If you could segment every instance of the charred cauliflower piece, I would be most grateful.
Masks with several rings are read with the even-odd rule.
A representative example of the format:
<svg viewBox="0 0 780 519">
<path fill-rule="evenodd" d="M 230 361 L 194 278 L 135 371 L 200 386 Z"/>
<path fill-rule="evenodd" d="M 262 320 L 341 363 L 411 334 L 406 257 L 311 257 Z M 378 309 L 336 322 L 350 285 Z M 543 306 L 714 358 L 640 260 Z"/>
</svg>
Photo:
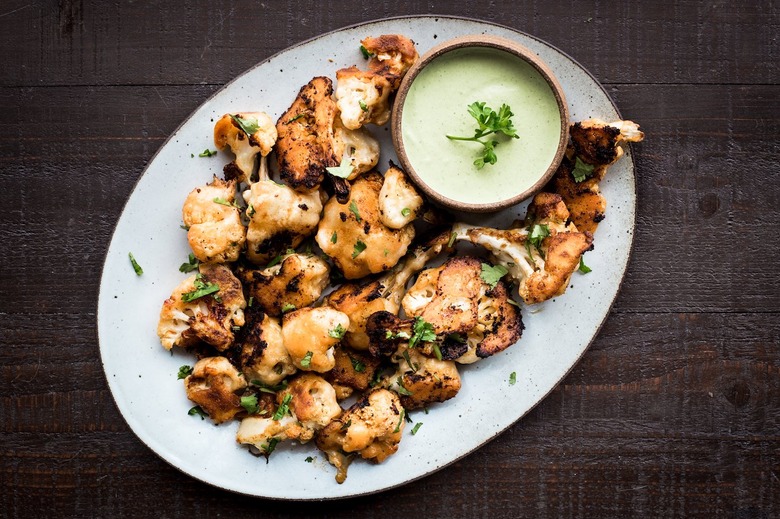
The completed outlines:
<svg viewBox="0 0 780 519">
<path fill-rule="evenodd" d="M 411 223 L 422 209 L 424 202 L 422 197 L 414 186 L 409 180 L 405 172 L 391 163 L 391 167 L 385 172 L 383 185 L 380 191 L 379 200 L 380 219 L 385 226 L 394 229 L 400 229 Z"/>
<path fill-rule="evenodd" d="M 289 312 L 284 315 L 282 323 L 282 334 L 284 343 L 296 367 L 303 370 L 323 373 L 332 369 L 335 365 L 334 348 L 349 326 L 349 319 L 346 314 L 329 307 L 305 308 Z"/>
<path fill-rule="evenodd" d="M 246 239 L 246 230 L 241 222 L 239 209 L 233 205 L 235 197 L 236 181 L 225 182 L 215 177 L 210 184 L 195 189 L 188 195 L 183 206 L 182 214 L 184 225 L 188 227 L 187 238 L 195 256 L 202 262 L 232 262 L 237 260 L 242 247 Z"/>
<path fill-rule="evenodd" d="M 396 394 L 385 389 L 374 389 L 318 433 L 316 439 L 317 447 L 327 455 L 329 462 L 337 468 L 336 482 L 342 483 L 346 480 L 348 466 L 351 460 L 350 454 L 357 453 L 363 458 L 380 463 L 397 451 L 404 427 L 404 410 Z"/>
<path fill-rule="evenodd" d="M 201 264 L 199 268 L 200 272 L 184 280 L 163 304 L 157 331 L 163 346 L 169 350 L 174 346 L 186 347 L 201 341 L 208 343 L 220 351 L 226 350 L 234 341 L 233 326 L 243 326 L 245 320 L 243 310 L 246 306 L 240 282 L 225 265 L 218 264 Z"/>
<path fill-rule="evenodd" d="M 352 167 L 352 172 L 346 179 L 353 180 L 362 174 L 371 170 L 378 162 L 380 154 L 379 142 L 364 128 L 353 130 L 346 128 L 338 118 L 334 121 L 333 136 L 334 134 L 333 149 L 336 156 L 347 160 L 348 164 Z"/>
<path fill-rule="evenodd" d="M 403 258 L 394 268 L 375 280 L 362 283 L 348 283 L 341 286 L 330 294 L 327 299 L 327 304 L 349 316 L 350 326 L 344 338 L 348 345 L 358 350 L 368 350 L 369 340 L 366 330 L 367 319 L 376 312 L 385 311 L 396 315 L 400 309 L 402 298 L 406 289 L 407 282 L 429 262 L 447 248 L 449 231 L 436 237 L 424 244 L 417 247 Z"/>
<path fill-rule="evenodd" d="M 368 388 L 380 364 L 377 358 L 341 345 L 337 345 L 334 352 L 335 367 L 323 376 L 334 386 L 339 401 L 351 396 L 354 391 L 364 391 Z"/>
<path fill-rule="evenodd" d="M 196 363 L 191 374 L 184 381 L 188 398 L 203 409 L 215 423 L 221 423 L 231 419 L 242 410 L 240 399 L 236 393 L 246 387 L 246 383 L 242 376 L 226 357 L 208 357 L 200 360 Z"/>
<path fill-rule="evenodd" d="M 281 179 L 297 191 L 308 193 L 317 189 L 325 178 L 326 168 L 339 165 L 339 160 L 333 151 L 333 127 L 337 109 L 335 102 L 332 98 L 333 90 L 331 79 L 325 77 L 316 77 L 301 88 L 298 95 L 290 107 L 278 120 L 276 125 L 278 136 L 276 151 Z"/>
<path fill-rule="evenodd" d="M 403 77 L 411 66 L 416 62 L 419 57 L 413 41 L 401 35 L 392 34 L 388 35 L 382 35 L 376 38 L 368 37 L 360 41 L 369 54 L 373 55 L 369 61 L 368 66 L 370 71 L 382 76 L 390 82 L 393 89 L 397 89 Z"/>
<path fill-rule="evenodd" d="M 623 154 L 622 144 L 626 142 L 641 142 L 645 135 L 640 131 L 639 126 L 631 121 L 619 121 L 608 123 L 599 119 L 589 119 L 584 121 L 574 123 L 570 128 L 570 134 L 576 155 L 588 163 L 597 166 L 604 166 L 612 164 L 620 158 Z"/>
<path fill-rule="evenodd" d="M 276 386 L 287 376 L 296 372 L 297 370 L 283 342 L 282 330 L 278 320 L 264 313 L 258 306 L 247 307 L 245 312 L 246 322 L 238 334 L 236 340 L 238 355 L 238 362 L 247 380 L 256 381 L 269 386 Z"/>
<path fill-rule="evenodd" d="M 235 155 L 235 160 L 224 167 L 225 179 L 236 180 L 247 185 L 251 184 L 257 156 L 261 157 L 261 169 L 266 169 L 266 158 L 272 150 L 277 138 L 277 130 L 271 118 L 265 112 L 246 112 L 234 114 L 225 114 L 216 122 L 214 130 L 214 140 L 216 147 L 222 150 L 229 147 Z"/>
<path fill-rule="evenodd" d="M 314 233 L 320 220 L 322 205 L 320 193 L 316 191 L 309 193 L 299 193 L 289 187 L 270 180 L 265 172 L 261 169 L 260 180 L 252 185 L 250 189 L 242 193 L 247 205 L 246 215 L 250 219 L 246 234 L 246 257 L 255 264 L 265 264 L 288 249 L 297 247 L 308 237 Z"/>
<path fill-rule="evenodd" d="M 454 397 L 459 391 L 461 387 L 461 380 L 454 362 L 428 357 L 418 350 L 402 345 L 394 356 L 393 361 L 398 363 L 397 371 L 386 379 L 385 387 L 399 394 L 403 407 L 408 410 L 419 409 L 433 403 L 445 401 Z"/>
<path fill-rule="evenodd" d="M 367 123 L 373 123 L 380 126 L 386 124 L 390 117 L 390 109 L 389 96 L 394 89 L 390 81 L 381 75 L 370 71 L 362 71 L 353 66 L 348 68 L 338 70 L 336 74 L 337 80 L 337 87 L 335 93 L 336 104 L 339 110 L 341 123 L 350 130 L 355 130 Z"/>
<path fill-rule="evenodd" d="M 261 270 L 239 269 L 237 273 L 247 290 L 247 294 L 253 298 L 253 303 L 271 316 L 280 316 L 284 307 L 291 305 L 296 308 L 306 307 L 318 300 L 323 291 L 328 286 L 330 267 L 323 259 L 311 254 L 290 253 L 283 256 L 278 264 Z"/>
<path fill-rule="evenodd" d="M 285 390 L 277 393 L 278 409 L 272 417 L 250 416 L 241 421 L 237 434 L 237 441 L 242 444 L 252 445 L 265 455 L 270 455 L 278 442 L 288 440 L 295 440 L 304 443 L 312 439 L 316 433 L 339 416 L 342 410 L 337 401 L 333 387 L 321 377 L 313 374 L 302 374 L 293 379 Z"/>
<path fill-rule="evenodd" d="M 316 235 L 316 240 L 321 249 L 331 258 L 347 279 L 354 279 L 388 270 L 397 264 L 399 260 L 405 253 L 415 234 L 414 227 L 409 224 L 401 229 L 390 229 L 381 222 L 379 208 L 379 196 L 384 178 L 376 172 L 370 172 L 358 178 L 353 184 L 347 204 L 342 205 L 335 199 L 330 199 L 325 206 L 323 216 Z"/>
<path fill-rule="evenodd" d="M 518 282 L 520 295 L 527 304 L 538 303 L 562 294 L 568 285 L 571 275 L 578 266 L 581 255 L 592 248 L 592 234 L 579 232 L 572 223 L 568 223 L 569 214 L 559 194 L 538 193 L 529 206 L 525 222 L 526 227 L 503 230 L 472 226 L 460 223 L 452 228 L 457 240 L 467 240 L 487 248 L 496 262 L 504 266 L 512 278 Z"/>
</svg>

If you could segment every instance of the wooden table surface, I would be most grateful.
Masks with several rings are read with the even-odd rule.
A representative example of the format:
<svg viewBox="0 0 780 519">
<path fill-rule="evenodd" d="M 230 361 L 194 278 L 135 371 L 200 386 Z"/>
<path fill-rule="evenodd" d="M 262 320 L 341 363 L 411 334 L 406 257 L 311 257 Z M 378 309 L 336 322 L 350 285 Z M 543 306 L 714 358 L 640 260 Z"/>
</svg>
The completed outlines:
<svg viewBox="0 0 780 519">
<path fill-rule="evenodd" d="M 4 0 L 0 9 L 0 244 L 0 516 L 9 517 L 421 517 L 706 517 L 767 518 L 780 516 L 780 199 L 780 87 L 778 83 L 780 9 L 775 2 L 426 1 L 326 2 L 299 1 L 129 2 Z M 295 43 L 343 26 L 388 16 L 424 13 L 463 15 L 500 23 L 542 38 L 573 56 L 602 82 L 625 116 L 642 124 L 647 141 L 634 147 L 638 177 L 638 208 L 635 246 L 623 288 L 603 329 L 582 360 L 545 401 L 496 440 L 444 470 L 409 485 L 374 496 L 327 503 L 283 503 L 235 495 L 194 480 L 165 463 L 135 437 L 116 408 L 102 372 L 96 335 L 96 306 L 101 265 L 121 208 L 150 158 L 182 120 L 216 90 L 248 67 Z"/>
</svg>

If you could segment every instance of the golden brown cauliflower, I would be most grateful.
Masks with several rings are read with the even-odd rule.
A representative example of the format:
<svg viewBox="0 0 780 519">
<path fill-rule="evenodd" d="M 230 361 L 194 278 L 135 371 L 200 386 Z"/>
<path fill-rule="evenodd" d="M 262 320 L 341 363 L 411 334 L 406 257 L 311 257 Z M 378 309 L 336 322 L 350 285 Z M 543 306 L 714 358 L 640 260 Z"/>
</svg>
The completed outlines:
<svg viewBox="0 0 780 519">
<path fill-rule="evenodd" d="M 246 387 L 246 381 L 226 357 L 208 357 L 200 360 L 196 363 L 191 374 L 185 378 L 184 382 L 188 398 L 203 409 L 215 423 L 220 423 L 230 420 L 238 413 L 242 411 L 239 398 L 236 393 Z"/>
<path fill-rule="evenodd" d="M 335 366 L 334 347 L 339 342 L 350 325 L 347 315 L 332 308 L 326 307 L 313 308 L 309 307 L 285 313 L 282 323 L 282 332 L 284 344 L 297 368 L 307 371 L 326 372 Z"/>
<path fill-rule="evenodd" d="M 379 200 L 380 217 L 383 224 L 392 229 L 400 229 L 411 223 L 422 209 L 424 200 L 415 187 L 410 181 L 404 171 L 391 163 L 391 167 L 385 172 L 383 185 L 380 191 Z"/>
<path fill-rule="evenodd" d="M 342 205 L 335 199 L 330 199 L 326 204 L 316 236 L 316 240 L 321 249 L 331 258 L 347 279 L 353 279 L 388 270 L 394 266 L 405 253 L 415 234 L 414 228 L 411 224 L 397 230 L 388 228 L 381 222 L 379 210 L 379 196 L 384 178 L 376 172 L 370 172 L 358 178 L 353 184 L 347 204 Z"/>
<path fill-rule="evenodd" d="M 403 407 L 408 410 L 419 409 L 433 403 L 445 401 L 454 397 L 459 391 L 461 387 L 461 380 L 454 361 L 448 360 L 441 360 L 424 355 L 420 350 L 402 344 L 392 359 L 398 364 L 396 372 L 385 379 L 385 387 L 399 394 Z"/>
<path fill-rule="evenodd" d="M 223 115 L 217 122 L 214 129 L 214 140 L 216 147 L 223 150 L 228 146 L 235 155 L 235 159 L 224 167 L 225 178 L 229 180 L 236 180 L 247 185 L 251 184 L 257 156 L 261 157 L 261 168 L 265 169 L 266 158 L 271 151 L 276 141 L 277 131 L 272 119 L 265 112 L 243 112 L 245 113 L 227 114 Z"/>
<path fill-rule="evenodd" d="M 380 154 L 379 142 L 364 128 L 353 130 L 344 127 L 338 118 L 334 121 L 333 136 L 333 149 L 336 156 L 341 157 L 342 163 L 346 158 L 348 165 L 352 168 L 352 172 L 348 175 L 347 180 L 353 180 L 362 174 L 372 169 L 378 162 Z"/>
<path fill-rule="evenodd" d="M 281 260 L 276 265 L 260 270 L 255 270 L 240 268 L 237 273 L 247 290 L 247 295 L 253 297 L 253 303 L 270 315 L 275 316 L 282 315 L 282 309 L 291 305 L 295 308 L 302 308 L 310 305 L 317 301 L 328 284 L 330 268 L 327 262 L 312 254 L 301 254 L 293 252 L 283 255 Z"/>
<path fill-rule="evenodd" d="M 345 127 L 351 130 L 356 130 L 368 123 L 373 123 L 380 126 L 386 124 L 390 117 L 390 108 L 389 97 L 393 89 L 391 82 L 381 75 L 367 71 L 362 71 L 353 66 L 348 68 L 338 70 L 336 74 L 337 80 L 337 85 L 335 93 L 336 104 L 340 112 L 340 120 Z"/>
<path fill-rule="evenodd" d="M 322 204 L 319 192 L 299 193 L 284 185 L 275 183 L 266 177 L 255 183 L 243 195 L 247 205 L 247 213 L 249 223 L 246 233 L 246 257 L 253 263 L 263 265 L 288 249 L 297 247 L 305 239 L 314 233 L 320 220 Z"/>
<path fill-rule="evenodd" d="M 368 37 L 360 41 L 369 54 L 373 55 L 369 61 L 368 66 L 369 70 L 386 78 L 391 84 L 393 89 L 397 89 L 403 77 L 411 66 L 416 62 L 419 56 L 414 46 L 414 42 L 402 35 L 392 34 L 388 35 L 382 35 L 376 38 Z"/>
<path fill-rule="evenodd" d="M 372 381 L 380 364 L 379 359 L 366 353 L 354 350 L 342 345 L 336 345 L 334 352 L 335 364 L 333 369 L 323 375 L 332 384 L 340 401 L 352 395 L 355 390 L 362 391 L 367 389 Z"/>
<path fill-rule="evenodd" d="M 182 214 L 184 225 L 188 227 L 187 238 L 195 256 L 202 262 L 232 262 L 237 260 L 246 238 L 246 229 L 241 222 L 239 208 L 234 205 L 236 186 L 236 181 L 225 182 L 215 177 L 210 184 L 195 189 L 188 195 L 183 206 Z"/>
<path fill-rule="evenodd" d="M 329 383 L 319 376 L 307 373 L 295 377 L 284 390 L 277 393 L 278 408 L 273 416 L 250 416 L 241 421 L 237 434 L 237 442 L 252 445 L 265 455 L 270 455 L 278 442 L 286 440 L 295 440 L 304 443 L 312 439 L 316 433 L 339 416 L 342 410 L 337 401 L 335 391 Z"/>
<path fill-rule="evenodd" d="M 157 332 L 163 346 L 169 350 L 174 346 L 184 347 L 193 345 L 200 341 L 206 342 L 220 351 L 225 351 L 234 341 L 233 326 L 241 326 L 245 323 L 243 310 L 246 306 L 241 285 L 238 280 L 226 266 L 219 264 L 200 264 L 198 273 L 187 278 L 175 289 L 173 293 L 163 304 L 160 315 Z"/>
<path fill-rule="evenodd" d="M 246 322 L 237 335 L 236 344 L 239 353 L 238 360 L 242 371 L 248 380 L 253 382 L 257 381 L 268 386 L 276 386 L 287 376 L 296 372 L 297 370 L 283 342 L 282 330 L 278 320 L 266 314 L 257 306 L 253 305 L 245 310 Z"/>
<path fill-rule="evenodd" d="M 342 483 L 345 481 L 351 453 L 357 453 L 363 458 L 379 463 L 396 452 L 405 426 L 404 417 L 405 412 L 396 394 L 385 389 L 374 389 L 318 433 L 316 439 L 317 447 L 327 455 L 330 463 L 337 468 L 336 482 Z"/>
</svg>

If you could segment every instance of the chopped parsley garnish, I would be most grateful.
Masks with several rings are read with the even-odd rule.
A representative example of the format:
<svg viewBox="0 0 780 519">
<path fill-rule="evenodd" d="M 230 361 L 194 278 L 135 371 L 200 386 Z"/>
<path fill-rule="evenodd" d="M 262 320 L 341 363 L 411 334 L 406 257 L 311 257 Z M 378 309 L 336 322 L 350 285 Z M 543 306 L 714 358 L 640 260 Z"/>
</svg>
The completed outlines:
<svg viewBox="0 0 780 519">
<path fill-rule="evenodd" d="M 256 212 L 252 204 L 248 204 L 246 211 L 248 217 L 253 217 Z"/>
<path fill-rule="evenodd" d="M 187 365 L 183 365 L 178 369 L 177 379 L 182 380 L 180 379 L 184 379 L 188 376 L 193 372 L 193 368 L 191 366 Z"/>
<path fill-rule="evenodd" d="M 508 273 L 508 269 L 502 265 L 498 265 L 492 266 L 487 263 L 481 263 L 481 272 L 480 277 L 485 283 L 489 285 L 491 290 L 496 287 L 501 278 Z"/>
<path fill-rule="evenodd" d="M 581 255 L 578 269 L 581 273 L 585 274 L 589 273 L 593 270 L 585 264 L 584 261 L 583 257 Z"/>
<path fill-rule="evenodd" d="M 212 201 L 218 204 L 227 206 L 232 207 L 238 207 L 236 203 L 234 202 L 230 202 L 227 200 L 223 198 L 219 197 L 215 197 Z"/>
<path fill-rule="evenodd" d="M 292 399 L 292 395 L 289 393 L 284 396 L 284 397 L 282 402 L 277 409 L 273 416 L 273 420 L 278 421 L 282 419 L 285 415 L 289 413 L 289 405 Z"/>
<path fill-rule="evenodd" d="M 262 392 L 273 394 L 279 391 L 286 389 L 288 385 L 287 380 L 283 381 L 279 384 L 275 385 L 268 385 L 258 380 L 250 380 L 250 383 L 255 386 Z"/>
<path fill-rule="evenodd" d="M 415 435 L 420 428 L 423 424 L 422 422 L 417 422 L 411 430 L 411 435 Z"/>
<path fill-rule="evenodd" d="M 433 350 L 434 354 L 438 360 L 442 361 L 442 355 L 441 350 L 438 344 L 437 343 L 433 343 Z"/>
<path fill-rule="evenodd" d="M 477 122 L 478 126 L 473 137 L 468 137 L 445 135 L 452 140 L 471 141 L 480 143 L 483 147 L 482 156 L 478 157 L 473 163 L 480 170 L 487 164 L 494 164 L 498 161 L 494 149 L 500 142 L 493 140 L 482 140 L 483 137 L 495 134 L 503 134 L 511 138 L 519 139 L 511 119 L 513 115 L 508 104 L 502 104 L 498 112 L 487 106 L 485 102 L 474 102 L 468 106 L 468 112 Z"/>
<path fill-rule="evenodd" d="M 193 253 L 190 253 L 188 257 L 188 262 L 180 264 L 179 271 L 183 273 L 188 273 L 198 268 L 200 263 L 197 259 Z"/>
<path fill-rule="evenodd" d="M 261 448 L 264 452 L 266 456 L 270 456 L 270 455 L 274 450 L 276 446 L 280 441 L 278 438 L 272 438 L 268 440 L 268 444 L 263 444 L 262 443 Z"/>
<path fill-rule="evenodd" d="M 517 380 L 517 376 L 516 372 L 512 372 L 509 377 L 509 384 L 511 385 L 515 385 Z"/>
<path fill-rule="evenodd" d="M 337 234 L 337 233 L 338 232 L 334 231 L 330 239 L 331 243 L 336 244 L 338 239 Z"/>
<path fill-rule="evenodd" d="M 454 231 L 452 231 L 449 238 L 447 245 L 448 248 L 451 248 L 454 244 L 456 240 L 457 236 L 457 233 Z"/>
<path fill-rule="evenodd" d="M 356 219 L 358 223 L 362 221 L 358 208 L 354 200 L 350 202 L 349 206 L 349 210 L 354 214 Z"/>
<path fill-rule="evenodd" d="M 258 120 L 255 118 L 243 118 L 237 115 L 230 114 L 231 118 L 236 125 L 249 136 L 251 136 L 257 132 L 260 126 Z"/>
<path fill-rule="evenodd" d="M 253 306 L 254 298 L 253 296 L 250 296 L 247 304 L 249 308 Z"/>
<path fill-rule="evenodd" d="M 413 394 L 413 393 L 404 387 L 403 382 L 401 377 L 399 376 L 396 381 L 398 388 L 397 387 L 397 392 L 402 395 L 409 396 Z"/>
<path fill-rule="evenodd" d="M 193 416 L 200 416 L 203 421 L 207 415 L 208 416 L 205 412 L 201 407 L 197 405 L 193 407 L 188 411 L 188 415 Z"/>
<path fill-rule="evenodd" d="M 351 419 L 344 423 L 342 424 L 340 428 L 340 431 L 346 431 L 352 424 L 352 423 Z"/>
<path fill-rule="evenodd" d="M 296 310 L 296 306 L 290 303 L 286 303 L 281 307 L 281 311 L 283 314 L 291 311 Z"/>
<path fill-rule="evenodd" d="M 300 364 L 303 368 L 309 368 L 311 364 L 311 361 L 313 356 L 313 352 L 311 351 L 307 351 L 306 355 L 301 359 Z"/>
<path fill-rule="evenodd" d="M 303 117 L 304 117 L 305 113 L 302 112 L 293 117 L 288 120 L 285 124 L 289 124 Z"/>
<path fill-rule="evenodd" d="M 305 458 L 305 462 L 310 463 L 312 463 L 314 460 L 315 459 L 311 456 L 307 456 L 309 457 Z"/>
<path fill-rule="evenodd" d="M 190 227 L 189 225 L 180 225 L 180 228 L 186 231 L 189 231 Z"/>
<path fill-rule="evenodd" d="M 575 157 L 575 166 L 571 173 L 573 178 L 574 178 L 575 182 L 580 183 L 592 176 L 594 172 L 595 166 L 584 162 L 579 157 Z"/>
<path fill-rule="evenodd" d="M 405 361 L 411 370 L 416 373 L 418 371 L 419 367 L 418 365 L 414 364 L 411 360 L 407 349 L 403 351 L 402 355 Z"/>
<path fill-rule="evenodd" d="M 352 256 L 353 260 L 355 258 L 367 248 L 367 245 L 363 242 L 359 240 L 358 239 L 354 246 Z"/>
<path fill-rule="evenodd" d="M 328 331 L 328 336 L 335 339 L 339 339 L 343 338 L 347 330 L 340 324 L 337 324 L 335 328 Z"/>
<path fill-rule="evenodd" d="M 407 217 L 411 214 L 411 210 L 408 208 L 406 207 L 402 209 L 401 214 L 403 217 Z"/>
<path fill-rule="evenodd" d="M 142 268 L 137 262 L 132 253 L 128 253 L 128 256 L 131 264 L 134 271 L 137 276 L 141 276 L 143 274 L 143 270 Z"/>
<path fill-rule="evenodd" d="M 359 101 L 359 105 L 360 107 L 363 112 L 367 112 L 368 111 L 368 107 L 364 101 L 360 100 Z"/>
<path fill-rule="evenodd" d="M 550 232 L 548 224 L 533 224 L 530 229 L 528 236 L 528 240 L 532 245 L 538 249 L 541 247 L 542 242 L 544 238 L 550 236 Z"/>
<path fill-rule="evenodd" d="M 437 338 L 432 324 L 427 322 L 422 317 L 418 316 L 414 319 L 413 329 L 413 333 L 409 341 L 409 347 L 413 348 L 420 342 L 433 342 Z"/>
<path fill-rule="evenodd" d="M 211 157 L 217 155 L 218 152 L 215 150 L 216 151 L 212 151 L 208 148 L 203 151 L 204 152 L 199 153 L 198 157 Z"/>
<path fill-rule="evenodd" d="M 266 266 L 266 268 L 269 268 L 279 264 L 283 256 L 282 254 L 279 254 L 270 261 Z"/>
<path fill-rule="evenodd" d="M 350 160 L 346 154 L 342 158 L 340 165 L 337 167 L 325 167 L 326 171 L 332 175 L 342 178 L 347 179 L 351 175 L 353 171 L 353 167 Z"/>
<path fill-rule="evenodd" d="M 258 406 L 258 400 L 256 395 L 251 395 L 247 396 L 242 396 L 240 399 L 240 404 L 250 415 L 257 414 L 260 410 Z"/>
<path fill-rule="evenodd" d="M 385 335 L 385 339 L 391 340 L 394 339 L 402 339 L 407 340 L 411 338 L 410 334 L 406 332 L 403 331 L 395 333 L 389 330 L 387 330 Z"/>
<path fill-rule="evenodd" d="M 360 45 L 360 51 L 364 58 L 365 59 L 370 59 L 374 54 L 370 52 L 362 45 Z"/>
<path fill-rule="evenodd" d="M 401 409 L 400 413 L 399 420 L 396 427 L 392 433 L 396 433 L 400 431 L 400 429 L 405 417 L 405 410 Z"/>
<path fill-rule="evenodd" d="M 361 361 L 350 356 L 350 360 L 352 364 L 353 368 L 355 372 L 360 373 L 364 372 L 366 368 L 366 365 Z"/>
<path fill-rule="evenodd" d="M 214 294 L 220 290 L 218 283 L 204 282 L 202 279 L 202 274 L 197 274 L 194 282 L 195 290 L 188 292 L 182 294 L 182 302 L 190 302 L 208 295 Z"/>
</svg>

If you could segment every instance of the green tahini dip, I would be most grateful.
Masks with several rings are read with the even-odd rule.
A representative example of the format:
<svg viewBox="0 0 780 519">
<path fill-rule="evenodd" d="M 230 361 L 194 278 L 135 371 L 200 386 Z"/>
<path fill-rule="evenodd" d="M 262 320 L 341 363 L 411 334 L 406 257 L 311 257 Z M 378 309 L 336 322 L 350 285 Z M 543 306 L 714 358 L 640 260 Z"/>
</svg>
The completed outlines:
<svg viewBox="0 0 780 519">
<path fill-rule="evenodd" d="M 487 48 L 453 50 L 437 58 L 426 66 L 415 79 L 407 95 L 402 114 L 402 139 L 410 162 L 421 179 L 440 194 L 456 201 L 474 204 L 486 204 L 506 200 L 531 187 L 551 163 L 558 147 L 561 121 L 556 99 L 551 88 L 535 68 L 523 60 L 505 51 Z M 500 142 L 495 148 L 498 161 L 479 170 L 472 164 L 483 150 L 480 143 L 449 140 L 446 135 L 473 136 L 477 124 L 467 111 L 469 105 L 477 100 L 497 111 L 503 103 L 508 104 L 514 114 L 512 119 L 520 139 L 492 135 L 486 138 Z"/>
</svg>

